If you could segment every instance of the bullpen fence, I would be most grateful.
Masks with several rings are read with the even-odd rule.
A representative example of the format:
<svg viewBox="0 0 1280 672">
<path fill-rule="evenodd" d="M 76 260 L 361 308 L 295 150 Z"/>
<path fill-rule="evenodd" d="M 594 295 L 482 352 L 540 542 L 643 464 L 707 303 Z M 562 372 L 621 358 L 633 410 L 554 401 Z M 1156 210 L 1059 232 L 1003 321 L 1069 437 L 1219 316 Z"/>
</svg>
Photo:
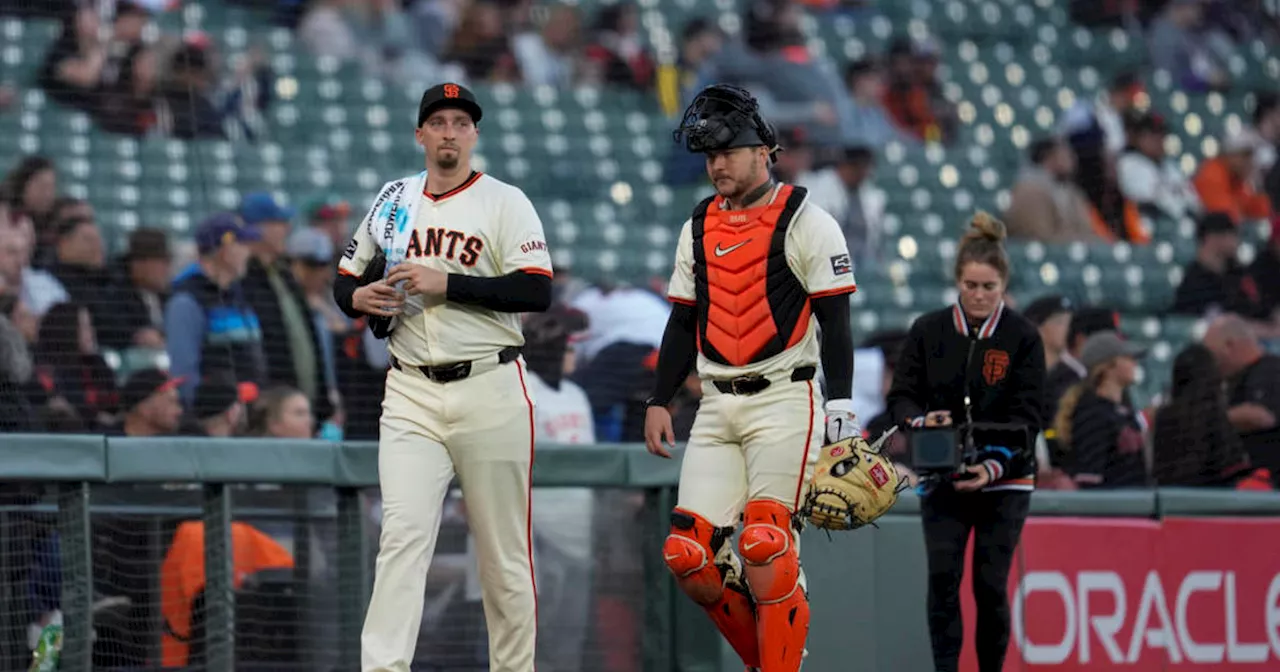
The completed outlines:
<svg viewBox="0 0 1280 672">
<path fill-rule="evenodd" d="M 194 668 L 209 670 L 359 670 L 359 637 L 376 554 L 379 512 L 374 444 L 272 440 L 140 439 L 9 434 L 0 438 L 0 670 L 25 670 L 30 635 L 54 609 L 61 612 L 66 635 L 60 670 Z M 1095 493 L 1038 492 L 1011 583 L 1016 627 L 1007 669 L 1256 670 L 1280 667 L 1280 497 L 1270 493 L 1156 490 Z M 583 672 L 715 672 L 741 669 L 700 611 L 680 597 L 660 560 L 672 504 L 680 461 L 651 457 L 640 446 L 540 447 L 534 473 L 537 494 L 590 490 L 587 507 L 579 499 L 545 500 L 554 526 L 588 526 L 586 556 L 537 541 L 539 573 L 551 572 L 545 590 L 589 594 L 584 622 L 547 617 L 539 629 L 543 641 L 575 641 Z M 814 613 L 805 672 L 866 670 L 929 671 L 925 610 L 925 566 L 916 499 L 909 495 L 873 530 L 833 535 L 807 529 L 802 545 Z M 487 670 L 484 631 L 463 515 L 451 498 L 430 575 L 416 670 Z M 973 631 L 974 617 L 966 603 L 966 629 Z M 967 652 L 966 669 L 977 669 Z"/>
</svg>

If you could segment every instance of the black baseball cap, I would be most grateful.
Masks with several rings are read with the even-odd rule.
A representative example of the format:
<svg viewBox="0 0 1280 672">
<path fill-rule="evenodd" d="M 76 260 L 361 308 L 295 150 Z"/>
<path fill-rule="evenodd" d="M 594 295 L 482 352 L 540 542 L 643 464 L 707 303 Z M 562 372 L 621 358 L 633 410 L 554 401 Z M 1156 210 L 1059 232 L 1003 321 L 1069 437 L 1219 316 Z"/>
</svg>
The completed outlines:
<svg viewBox="0 0 1280 672">
<path fill-rule="evenodd" d="M 468 113 L 474 122 L 478 123 L 482 117 L 482 110 L 473 93 L 464 86 L 454 83 L 444 83 L 431 87 L 425 91 L 420 102 L 417 125 L 421 126 L 424 121 L 437 110 L 449 108 L 460 109 Z"/>
<path fill-rule="evenodd" d="M 212 417 L 224 412 L 241 399 L 234 379 L 224 376 L 212 376 L 201 380 L 196 388 L 192 409 L 195 417 L 202 420 Z"/>
<path fill-rule="evenodd" d="M 1117 331 L 1119 327 L 1119 314 L 1113 310 L 1102 308 L 1089 307 L 1077 310 L 1073 315 L 1069 330 L 1068 343 L 1074 343 L 1078 336 L 1088 337 L 1096 333 L 1104 331 Z"/>
<path fill-rule="evenodd" d="M 1073 305 L 1067 297 L 1060 295 L 1049 295 L 1037 299 L 1027 306 L 1022 315 L 1036 325 L 1041 326 L 1053 316 L 1064 313 L 1072 313 Z"/>
<path fill-rule="evenodd" d="M 121 390 L 120 395 L 121 406 L 126 411 L 131 410 L 154 395 L 168 390 L 175 389 L 183 383 L 184 379 L 172 377 L 163 370 L 153 368 L 137 371 L 131 375 Z"/>
<path fill-rule="evenodd" d="M 1198 219 L 1196 229 L 1196 238 L 1199 242 L 1211 235 L 1226 233 L 1239 234 L 1235 222 L 1229 214 L 1222 212 L 1211 212 L 1205 214 Z"/>
</svg>

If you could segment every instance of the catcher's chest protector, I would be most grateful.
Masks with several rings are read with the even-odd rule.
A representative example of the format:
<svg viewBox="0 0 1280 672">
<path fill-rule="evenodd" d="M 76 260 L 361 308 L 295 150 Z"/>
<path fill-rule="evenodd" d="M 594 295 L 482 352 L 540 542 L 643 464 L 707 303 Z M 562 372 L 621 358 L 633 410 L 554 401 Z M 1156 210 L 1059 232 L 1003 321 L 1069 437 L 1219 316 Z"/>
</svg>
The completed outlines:
<svg viewBox="0 0 1280 672">
<path fill-rule="evenodd" d="M 723 211 L 716 196 L 705 200 L 693 212 L 692 229 L 699 351 L 711 361 L 730 366 L 744 366 L 767 359 L 800 342 L 809 326 L 810 307 L 807 292 L 787 263 L 785 249 L 786 234 L 807 193 L 805 188 L 783 185 L 770 203 L 750 210 Z"/>
</svg>

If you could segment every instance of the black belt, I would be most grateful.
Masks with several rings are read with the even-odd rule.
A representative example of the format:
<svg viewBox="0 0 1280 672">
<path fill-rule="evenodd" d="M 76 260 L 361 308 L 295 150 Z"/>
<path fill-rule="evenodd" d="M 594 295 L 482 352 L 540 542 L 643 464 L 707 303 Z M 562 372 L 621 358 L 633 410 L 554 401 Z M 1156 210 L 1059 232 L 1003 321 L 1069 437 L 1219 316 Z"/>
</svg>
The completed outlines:
<svg viewBox="0 0 1280 672">
<path fill-rule="evenodd" d="M 420 366 L 402 365 L 395 356 L 390 356 L 390 365 L 397 370 L 404 371 L 406 366 L 418 370 L 425 377 L 435 382 L 446 383 L 468 378 L 472 371 L 472 361 L 466 361 L 448 364 L 431 366 L 424 365 Z M 521 355 L 521 347 L 511 346 L 498 351 L 498 361 L 500 365 L 509 363 L 516 360 Z"/>
<path fill-rule="evenodd" d="M 771 380 L 759 374 L 754 374 L 728 379 L 711 381 L 718 391 L 726 394 L 749 395 L 758 393 L 771 386 Z M 793 382 L 812 380 L 816 374 L 816 366 L 805 366 L 794 369 L 789 379 Z"/>
</svg>

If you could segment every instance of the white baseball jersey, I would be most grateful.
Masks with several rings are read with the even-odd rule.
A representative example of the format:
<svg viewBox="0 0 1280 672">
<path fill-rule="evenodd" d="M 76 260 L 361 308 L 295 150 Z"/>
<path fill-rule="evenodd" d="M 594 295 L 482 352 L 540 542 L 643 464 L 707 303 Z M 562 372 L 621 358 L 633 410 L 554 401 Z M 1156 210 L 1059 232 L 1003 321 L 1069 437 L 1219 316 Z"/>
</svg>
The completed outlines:
<svg viewBox="0 0 1280 672">
<path fill-rule="evenodd" d="M 784 246 L 788 266 L 802 285 L 810 298 L 856 292 L 856 282 L 850 261 L 846 239 L 839 225 L 832 216 L 811 202 L 807 200 L 796 212 L 787 231 Z M 787 372 L 802 366 L 817 366 L 820 354 L 816 319 L 810 316 L 806 332 L 802 339 L 793 346 L 766 360 L 743 367 L 728 366 L 708 359 L 700 353 L 697 359 L 697 372 L 701 378 L 726 379 L 750 373 L 773 374 Z M 694 248 L 691 218 L 684 223 L 677 244 L 674 270 L 668 288 L 668 296 L 671 301 L 693 305 L 696 300 L 696 286 L 693 272 Z M 748 218 L 757 216 L 778 197 L 780 190 L 775 188 L 773 198 L 766 205 L 733 213 Z M 763 261 L 757 265 L 761 274 L 765 273 L 765 265 Z M 732 254 L 734 246 L 721 250 L 726 254 Z"/>
<path fill-rule="evenodd" d="M 535 534 L 567 555 L 583 561 L 591 555 L 591 523 L 593 512 L 594 494 L 590 488 L 537 487 L 533 492 L 532 522 Z M 536 436 L 540 442 L 570 445 L 589 445 L 595 442 L 594 426 L 589 402 L 583 389 L 572 381 L 562 380 L 558 389 L 552 388 L 530 371 L 528 380 L 532 395 L 538 400 L 535 409 Z"/>
<path fill-rule="evenodd" d="M 339 272 L 359 277 L 380 246 L 387 255 L 389 269 L 395 262 L 420 264 L 449 273 L 486 277 L 496 277 L 520 271 L 551 276 L 553 272 L 542 223 L 530 200 L 519 188 L 482 173 L 475 173 L 464 184 L 438 197 L 424 194 L 426 173 L 387 183 L 357 229 L 339 264 Z M 389 352 L 409 365 L 439 365 L 491 356 L 504 347 L 524 344 L 519 315 L 417 296 L 409 297 L 389 339 Z M 397 190 L 403 191 L 403 197 L 392 201 Z"/>
</svg>

